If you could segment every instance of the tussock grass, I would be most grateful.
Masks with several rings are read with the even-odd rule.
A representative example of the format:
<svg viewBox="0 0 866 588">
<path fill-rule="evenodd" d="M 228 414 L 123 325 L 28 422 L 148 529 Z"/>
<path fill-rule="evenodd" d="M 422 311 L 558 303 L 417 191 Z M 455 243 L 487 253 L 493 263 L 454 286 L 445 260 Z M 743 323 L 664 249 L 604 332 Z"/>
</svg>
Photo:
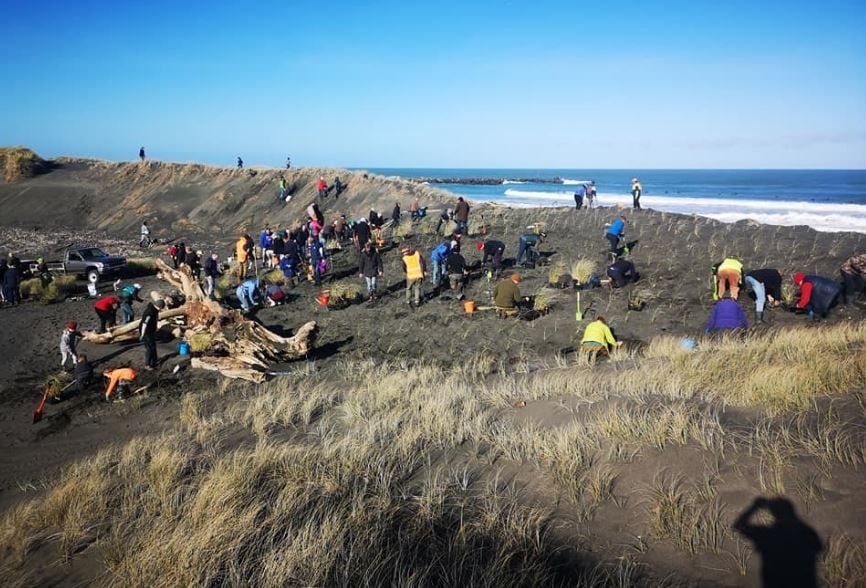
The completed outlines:
<svg viewBox="0 0 866 588">
<path fill-rule="evenodd" d="M 149 257 L 142 258 L 127 258 L 127 265 L 126 272 L 131 277 L 151 275 L 155 275 L 158 271 L 155 258 Z"/>
<path fill-rule="evenodd" d="M 83 291 L 85 287 L 83 283 L 76 280 L 76 277 L 71 275 L 55 275 L 53 280 L 44 288 L 39 278 L 34 278 L 20 282 L 20 291 L 22 298 L 26 298 L 36 300 L 43 304 L 51 304 L 63 301 L 66 297 Z"/>
<path fill-rule="evenodd" d="M 553 284 L 558 284 L 560 281 L 568 276 L 568 268 L 564 262 L 558 261 L 550 265 L 548 272 L 548 283 Z"/>
<path fill-rule="evenodd" d="M 24 178 L 28 178 L 40 173 L 47 167 L 47 162 L 30 149 L 19 146 L 14 147 L 4 147 L 0 148 L 0 166 L 3 170 L 3 174 L 5 182 L 13 182 Z"/>
<path fill-rule="evenodd" d="M 364 288 L 358 283 L 354 281 L 340 281 L 329 285 L 330 295 L 330 299 L 329 304 L 348 304 L 356 302 L 362 298 L 364 293 Z"/>
<path fill-rule="evenodd" d="M 841 534 L 830 539 L 825 547 L 822 563 L 824 579 L 829 586 L 844 588 L 866 586 L 866 543 L 855 540 L 845 534 Z"/>
<path fill-rule="evenodd" d="M 680 477 L 662 474 L 657 476 L 647 490 L 646 505 L 650 518 L 650 526 L 654 536 L 670 540 L 681 549 L 690 553 L 697 553 L 702 550 L 718 553 L 729 531 L 724 519 L 724 509 L 716 502 L 702 503 L 686 486 Z"/>
<path fill-rule="evenodd" d="M 570 271 L 572 278 L 580 284 L 588 284 L 591 278 L 597 271 L 597 263 L 593 259 L 583 258 L 572 263 Z"/>
</svg>

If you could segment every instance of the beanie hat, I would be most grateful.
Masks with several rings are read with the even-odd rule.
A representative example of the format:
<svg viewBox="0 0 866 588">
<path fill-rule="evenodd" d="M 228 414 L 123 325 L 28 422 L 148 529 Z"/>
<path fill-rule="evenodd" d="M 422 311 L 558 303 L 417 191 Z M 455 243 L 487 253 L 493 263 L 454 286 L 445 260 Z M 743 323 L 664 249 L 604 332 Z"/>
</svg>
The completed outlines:
<svg viewBox="0 0 866 588">
<path fill-rule="evenodd" d="M 514 273 L 511 278 L 514 283 L 518 283 L 522 281 L 522 277 L 518 273 Z"/>
<path fill-rule="evenodd" d="M 66 325 L 67 329 L 72 330 L 73 330 L 77 329 L 77 325 L 78 326 L 76 321 L 68 321 Z"/>
<path fill-rule="evenodd" d="M 802 284 L 805 279 L 805 274 L 801 273 L 794 274 L 793 281 L 798 286 Z"/>
<path fill-rule="evenodd" d="M 481 241 L 477 242 L 476 242 L 475 246 L 477 250 L 481 250 L 485 247 L 484 246 L 483 242 L 479 242 Z"/>
</svg>

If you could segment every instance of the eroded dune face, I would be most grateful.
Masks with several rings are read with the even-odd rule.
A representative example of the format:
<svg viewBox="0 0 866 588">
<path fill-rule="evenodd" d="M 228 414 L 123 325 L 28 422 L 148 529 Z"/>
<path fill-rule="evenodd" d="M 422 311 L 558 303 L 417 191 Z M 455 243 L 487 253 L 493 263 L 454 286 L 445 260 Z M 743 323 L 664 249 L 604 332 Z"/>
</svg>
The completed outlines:
<svg viewBox="0 0 866 588">
<path fill-rule="evenodd" d="M 0 207 L 4 211 L 0 223 L 10 226 L 69 226 L 125 232 L 135 228 L 145 218 L 157 226 L 190 232 L 235 232 L 255 229 L 266 224 L 291 223 L 301 218 L 307 205 L 316 198 L 318 177 L 324 177 L 330 187 L 338 176 L 344 185 L 342 193 L 335 200 L 333 188 L 319 204 L 325 213 L 365 217 L 372 207 L 388 218 L 396 201 L 406 210 L 415 196 L 433 207 L 452 200 L 454 196 L 434 188 L 357 171 L 317 168 L 284 170 L 269 168 L 224 168 L 193 164 L 154 162 L 116 163 L 83 159 L 59 158 L 46 173 L 0 182 Z M 291 199 L 288 203 L 278 201 L 279 183 L 284 176 Z"/>
</svg>

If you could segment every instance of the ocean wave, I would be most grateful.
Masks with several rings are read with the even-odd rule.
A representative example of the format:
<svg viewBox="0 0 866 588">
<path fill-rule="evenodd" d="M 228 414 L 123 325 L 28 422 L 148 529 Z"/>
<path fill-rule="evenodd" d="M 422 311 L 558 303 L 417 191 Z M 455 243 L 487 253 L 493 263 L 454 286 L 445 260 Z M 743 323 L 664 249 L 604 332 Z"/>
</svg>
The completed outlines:
<svg viewBox="0 0 866 588">
<path fill-rule="evenodd" d="M 834 232 L 845 231 L 866 233 L 866 205 L 843 203 L 817 203 L 813 202 L 746 199 L 728 199 L 689 197 L 643 196 L 640 201 L 644 207 L 669 212 L 698 215 L 726 222 L 734 222 L 750 219 L 764 224 L 789 226 L 806 225 L 820 231 Z M 530 191 L 507 189 L 504 193 L 509 204 L 521 201 L 543 206 L 559 206 L 566 202 L 573 202 L 573 193 L 561 191 Z M 631 194 L 599 193 L 596 201 L 598 205 L 632 207 Z"/>
<path fill-rule="evenodd" d="M 528 182 L 523 181 L 509 180 L 503 180 L 501 183 L 504 185 L 526 184 Z"/>
<path fill-rule="evenodd" d="M 565 185 L 577 185 L 586 184 L 590 183 L 590 180 L 579 180 L 563 178 L 562 180 L 562 184 Z"/>
</svg>

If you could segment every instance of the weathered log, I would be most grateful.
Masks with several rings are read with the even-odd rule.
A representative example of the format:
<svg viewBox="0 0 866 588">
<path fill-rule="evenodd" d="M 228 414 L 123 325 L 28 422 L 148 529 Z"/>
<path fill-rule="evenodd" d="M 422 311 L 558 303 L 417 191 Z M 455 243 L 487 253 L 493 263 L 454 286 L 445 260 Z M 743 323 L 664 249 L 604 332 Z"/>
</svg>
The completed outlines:
<svg viewBox="0 0 866 588">
<path fill-rule="evenodd" d="M 230 357 L 194 357 L 191 361 L 191 367 L 201 369 L 212 371 L 216 371 L 226 377 L 236 379 L 241 379 L 256 383 L 261 383 L 265 381 L 266 375 L 264 372 L 253 369 L 249 367 L 240 360 Z"/>
<path fill-rule="evenodd" d="M 84 340 L 90 342 L 100 344 L 138 339 L 138 330 L 140 326 L 140 319 L 126 324 L 114 327 L 103 333 L 97 333 L 93 331 L 84 331 L 83 336 Z M 183 308 L 176 308 L 163 311 L 159 313 L 159 321 L 161 322 L 171 318 L 183 316 L 185 313 Z"/>
</svg>

